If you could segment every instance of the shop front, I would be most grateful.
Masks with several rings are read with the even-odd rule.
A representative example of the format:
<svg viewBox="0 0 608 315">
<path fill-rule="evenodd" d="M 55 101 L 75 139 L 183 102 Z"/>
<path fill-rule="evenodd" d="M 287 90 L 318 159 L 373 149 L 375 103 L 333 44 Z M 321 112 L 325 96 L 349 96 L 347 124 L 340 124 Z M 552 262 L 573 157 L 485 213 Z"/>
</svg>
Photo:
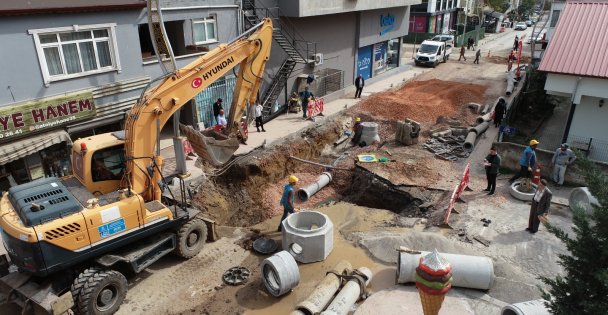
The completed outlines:
<svg viewBox="0 0 608 315">
<path fill-rule="evenodd" d="M 409 7 L 398 7 L 394 8 L 366 11 L 361 13 L 359 27 L 359 39 L 357 55 L 356 75 L 360 74 L 365 78 L 374 77 L 399 66 L 401 50 L 401 37 L 408 34 L 409 14 Z"/>
<path fill-rule="evenodd" d="M 70 156 L 71 138 L 64 127 L 75 122 L 95 117 L 96 111 L 92 92 L 80 92 L 8 105 L 0 108 L 0 190 L 6 190 L 12 186 L 45 177 L 67 175 L 71 173 Z"/>
</svg>

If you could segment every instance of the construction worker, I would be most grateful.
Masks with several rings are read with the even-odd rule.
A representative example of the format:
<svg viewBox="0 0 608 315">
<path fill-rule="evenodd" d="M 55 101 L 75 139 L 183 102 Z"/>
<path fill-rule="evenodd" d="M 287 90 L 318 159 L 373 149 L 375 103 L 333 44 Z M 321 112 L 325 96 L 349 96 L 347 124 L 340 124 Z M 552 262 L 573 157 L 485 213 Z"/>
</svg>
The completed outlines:
<svg viewBox="0 0 608 315">
<path fill-rule="evenodd" d="M 355 120 L 355 124 L 354 124 L 352 129 L 353 133 L 352 143 L 355 145 L 357 145 L 361 138 L 363 125 L 362 127 L 361 122 L 361 118 L 357 117 Z"/>
<path fill-rule="evenodd" d="M 294 188 L 299 180 L 296 176 L 292 175 L 288 179 L 288 183 L 284 185 L 284 189 L 280 203 L 284 209 L 283 215 L 279 223 L 277 231 L 280 232 L 282 231 L 282 222 L 286 219 L 288 215 L 295 212 L 295 193 Z"/>
<path fill-rule="evenodd" d="M 520 171 L 513 176 L 509 181 L 509 183 L 512 183 L 519 178 L 524 176 L 528 178 L 532 175 L 532 169 L 535 165 L 536 161 L 536 155 L 535 151 L 539 143 L 537 140 L 533 139 L 529 141 L 529 146 L 526 147 L 519 161 L 520 167 Z"/>
<path fill-rule="evenodd" d="M 460 55 L 458 61 L 460 61 L 463 57 L 465 62 L 466 62 L 465 51 L 465 50 L 464 46 L 461 46 Z"/>
<path fill-rule="evenodd" d="M 568 143 L 563 143 L 555 152 L 553 157 L 551 163 L 554 167 L 553 178 L 554 182 L 558 185 L 558 189 L 563 185 L 567 166 L 572 164 L 577 158 L 573 151 L 569 147 Z"/>
</svg>

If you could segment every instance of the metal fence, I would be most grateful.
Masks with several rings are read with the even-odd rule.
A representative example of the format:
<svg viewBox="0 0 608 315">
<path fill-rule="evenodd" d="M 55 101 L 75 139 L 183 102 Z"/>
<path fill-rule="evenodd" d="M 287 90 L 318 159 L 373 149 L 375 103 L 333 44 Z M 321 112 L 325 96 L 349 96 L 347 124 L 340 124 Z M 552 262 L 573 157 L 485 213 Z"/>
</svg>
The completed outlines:
<svg viewBox="0 0 608 315">
<path fill-rule="evenodd" d="M 570 134 L 568 137 L 567 142 L 572 149 L 577 149 L 586 155 L 590 160 L 602 162 L 608 162 L 608 141 L 575 135 Z M 543 136 L 539 138 L 541 144 L 541 148 L 552 151 L 558 149 L 562 141 L 562 137 L 554 136 Z"/>
<path fill-rule="evenodd" d="M 316 97 L 321 97 L 332 93 L 340 90 L 344 88 L 344 71 L 336 69 L 323 69 L 315 74 L 314 92 L 313 92 Z"/>
<path fill-rule="evenodd" d="M 195 96 L 196 109 L 199 122 L 204 122 L 205 127 L 213 126 L 216 122 L 213 116 L 213 104 L 219 97 L 223 100 L 222 105 L 226 114 L 230 112 L 236 81 L 236 77 L 232 76 L 223 78 L 213 83 L 208 87 Z"/>
</svg>

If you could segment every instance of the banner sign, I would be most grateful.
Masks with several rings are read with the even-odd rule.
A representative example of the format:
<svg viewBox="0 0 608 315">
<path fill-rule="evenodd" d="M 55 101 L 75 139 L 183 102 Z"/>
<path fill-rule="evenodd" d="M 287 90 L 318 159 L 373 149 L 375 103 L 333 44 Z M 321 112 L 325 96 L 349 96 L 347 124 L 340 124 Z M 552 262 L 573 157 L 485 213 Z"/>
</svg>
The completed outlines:
<svg viewBox="0 0 608 315">
<path fill-rule="evenodd" d="M 468 185 L 470 178 L 470 163 L 467 163 L 461 180 L 459 184 L 455 188 L 450 199 L 450 201 L 444 217 L 444 224 L 448 224 L 450 215 L 454 207 L 455 203 L 460 197 L 462 193 Z"/>
<path fill-rule="evenodd" d="M 0 139 L 4 140 L 35 131 L 43 130 L 52 128 L 95 116 L 96 112 L 94 104 L 93 93 L 90 91 L 87 92 L 69 94 L 56 97 L 42 99 L 24 102 L 4 107 L 0 107 Z"/>
<path fill-rule="evenodd" d="M 322 113 L 324 108 L 324 99 L 322 98 L 317 98 L 313 101 L 308 103 L 307 112 L 307 117 L 311 118 Z"/>
</svg>

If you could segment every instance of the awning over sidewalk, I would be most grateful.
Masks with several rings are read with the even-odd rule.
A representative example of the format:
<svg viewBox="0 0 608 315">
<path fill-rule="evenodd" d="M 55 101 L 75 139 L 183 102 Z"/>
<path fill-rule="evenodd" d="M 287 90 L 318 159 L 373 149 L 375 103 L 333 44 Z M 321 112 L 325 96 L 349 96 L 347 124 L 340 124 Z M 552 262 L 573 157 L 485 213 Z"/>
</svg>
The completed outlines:
<svg viewBox="0 0 608 315">
<path fill-rule="evenodd" d="M 19 140 L 0 145 L 0 166 L 10 162 L 24 157 L 56 144 L 66 141 L 69 146 L 72 142 L 68 133 L 64 130 L 56 130 L 24 139 Z"/>
</svg>

